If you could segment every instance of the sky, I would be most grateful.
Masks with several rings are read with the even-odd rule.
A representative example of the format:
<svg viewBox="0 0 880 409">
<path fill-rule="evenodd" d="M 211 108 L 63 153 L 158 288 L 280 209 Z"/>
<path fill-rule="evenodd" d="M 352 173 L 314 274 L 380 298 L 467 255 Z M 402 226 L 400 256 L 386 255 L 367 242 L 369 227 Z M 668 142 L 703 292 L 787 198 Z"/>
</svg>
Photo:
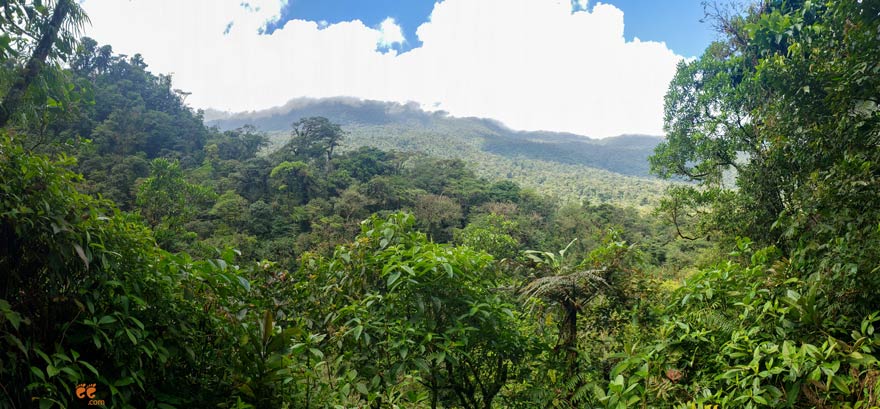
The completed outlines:
<svg viewBox="0 0 880 409">
<path fill-rule="evenodd" d="M 186 100 L 192 107 L 237 112 L 271 108 L 294 98 L 348 96 L 375 100 L 419 103 L 425 110 L 444 110 L 455 116 L 473 116 L 497 119 L 513 129 L 571 132 L 598 138 L 624 134 L 662 135 L 663 97 L 678 62 L 698 56 L 715 37 L 709 25 L 699 22 L 704 13 L 699 0 L 609 0 L 605 3 L 589 0 L 260 0 L 80 0 L 92 23 L 85 34 L 125 55 L 142 54 L 153 73 L 172 74 L 174 87 L 192 93 Z"/>
</svg>

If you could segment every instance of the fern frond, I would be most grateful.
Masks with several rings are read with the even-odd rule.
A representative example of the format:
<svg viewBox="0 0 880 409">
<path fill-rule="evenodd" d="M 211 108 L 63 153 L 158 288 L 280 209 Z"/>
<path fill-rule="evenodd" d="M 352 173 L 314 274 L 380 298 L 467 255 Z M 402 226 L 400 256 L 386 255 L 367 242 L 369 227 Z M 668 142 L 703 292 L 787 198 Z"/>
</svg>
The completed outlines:
<svg viewBox="0 0 880 409">
<path fill-rule="evenodd" d="M 525 298 L 533 297 L 554 302 L 575 302 L 594 297 L 602 289 L 611 287 L 601 275 L 605 270 L 584 270 L 564 275 L 542 277 L 534 280 L 519 290 Z"/>
</svg>

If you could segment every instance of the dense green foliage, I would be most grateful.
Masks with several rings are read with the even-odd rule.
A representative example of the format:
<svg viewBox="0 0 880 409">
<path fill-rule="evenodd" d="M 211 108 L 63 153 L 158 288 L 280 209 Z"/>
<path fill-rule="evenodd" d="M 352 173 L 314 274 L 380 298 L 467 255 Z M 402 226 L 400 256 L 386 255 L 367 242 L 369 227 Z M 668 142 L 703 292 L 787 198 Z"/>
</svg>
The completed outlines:
<svg viewBox="0 0 880 409">
<path fill-rule="evenodd" d="M 723 234 L 738 241 L 740 259 L 722 264 L 691 278 L 678 297 L 679 304 L 666 313 L 675 323 L 660 330 L 666 339 L 636 356 L 655 369 L 672 367 L 684 374 L 668 392 L 684 393 L 698 400 L 745 406 L 877 406 L 877 338 L 874 331 L 880 292 L 880 258 L 880 189 L 880 113 L 877 98 L 880 93 L 880 8 L 876 2 L 783 2 L 769 1 L 743 16 L 728 16 L 720 20 L 728 41 L 713 44 L 699 60 L 681 65 L 666 97 L 667 141 L 659 146 L 651 164 L 660 175 L 681 175 L 700 182 L 700 187 L 676 190 L 663 208 L 702 234 Z M 723 183 L 722 172 L 733 167 L 737 176 L 735 188 Z M 706 217 L 690 218 L 694 211 L 708 212 Z"/>
<path fill-rule="evenodd" d="M 73 34 L 64 30 L 45 62 L 69 61 L 69 66 L 36 71 L 37 81 L 20 82 L 31 59 L 16 46 L 0 49 L 3 109 L 14 109 L 0 135 L 0 387 L 0 408 L 66 407 L 84 404 L 75 387 L 94 384 L 96 400 L 110 407 L 295 407 L 617 407 L 877 407 L 880 402 L 880 298 L 880 106 L 880 9 L 875 2 L 766 2 L 745 13 L 715 16 L 724 37 L 697 60 L 682 63 L 666 97 L 666 138 L 649 162 L 659 176 L 691 179 L 695 184 L 673 186 L 653 214 L 609 204 L 560 202 L 510 181 L 480 177 L 479 166 L 441 153 L 469 142 L 457 138 L 428 155 L 349 144 L 359 130 L 316 115 L 299 119 L 275 142 L 252 126 L 223 131 L 206 127 L 166 76 L 153 76 L 141 56 L 122 57 L 84 37 L 75 49 L 63 45 Z M 9 1 L 0 28 L 32 12 L 42 23 L 25 27 L 38 39 L 65 0 L 51 3 Z M 25 84 L 24 98 L 12 96 L 12 84 Z M 403 138 L 428 138 L 435 130 L 419 135 L 398 130 Z M 70 98 L 48 99 L 62 87 Z"/>
</svg>

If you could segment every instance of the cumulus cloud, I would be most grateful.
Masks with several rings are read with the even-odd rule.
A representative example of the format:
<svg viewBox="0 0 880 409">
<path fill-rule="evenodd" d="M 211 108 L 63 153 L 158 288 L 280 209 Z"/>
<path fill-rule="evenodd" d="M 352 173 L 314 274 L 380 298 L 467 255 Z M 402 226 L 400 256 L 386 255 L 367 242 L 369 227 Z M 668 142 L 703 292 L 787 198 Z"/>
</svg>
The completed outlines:
<svg viewBox="0 0 880 409">
<path fill-rule="evenodd" d="M 514 129 L 566 131 L 597 137 L 629 133 L 661 134 L 663 95 L 681 57 L 661 43 L 624 39 L 624 13 L 611 5 L 596 3 L 591 10 L 573 8 L 570 0 L 446 0 L 436 4 L 429 20 L 416 29 L 421 46 L 399 54 L 388 48 L 406 41 L 398 24 L 390 17 L 377 27 L 368 27 L 359 20 L 330 24 L 293 19 L 269 35 L 258 34 L 267 21 L 277 20 L 283 3 L 277 0 L 190 0 L 88 0 L 83 4 L 94 25 L 87 34 L 125 54 L 142 53 L 154 72 L 173 73 L 175 87 L 193 92 L 187 101 L 196 107 L 237 111 L 261 109 L 283 104 L 291 98 L 345 96 L 401 102 L 416 101 L 427 109 L 441 109 L 458 116 L 477 116 L 498 119 Z"/>
<path fill-rule="evenodd" d="M 379 26 L 380 37 L 378 41 L 378 46 L 381 48 L 388 48 L 395 44 L 401 44 L 405 42 L 405 38 L 402 31 L 402 28 L 397 24 L 393 18 L 388 17 Z"/>
</svg>

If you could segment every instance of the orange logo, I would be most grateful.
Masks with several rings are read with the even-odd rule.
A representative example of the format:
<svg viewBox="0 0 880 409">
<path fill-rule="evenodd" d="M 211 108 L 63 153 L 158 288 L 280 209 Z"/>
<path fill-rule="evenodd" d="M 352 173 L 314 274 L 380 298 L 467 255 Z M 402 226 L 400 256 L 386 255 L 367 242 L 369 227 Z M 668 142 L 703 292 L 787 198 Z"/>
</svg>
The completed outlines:
<svg viewBox="0 0 880 409">
<path fill-rule="evenodd" d="M 89 398 L 88 405 L 103 405 L 106 403 L 102 400 L 94 399 L 96 391 L 97 391 L 95 383 L 89 384 L 81 383 L 76 386 L 75 393 L 78 399 L 84 399 Z"/>
<path fill-rule="evenodd" d="M 83 384 L 85 383 L 77 385 L 76 391 L 76 396 L 81 399 L 87 398 L 93 399 L 96 391 L 96 384 Z"/>
</svg>

